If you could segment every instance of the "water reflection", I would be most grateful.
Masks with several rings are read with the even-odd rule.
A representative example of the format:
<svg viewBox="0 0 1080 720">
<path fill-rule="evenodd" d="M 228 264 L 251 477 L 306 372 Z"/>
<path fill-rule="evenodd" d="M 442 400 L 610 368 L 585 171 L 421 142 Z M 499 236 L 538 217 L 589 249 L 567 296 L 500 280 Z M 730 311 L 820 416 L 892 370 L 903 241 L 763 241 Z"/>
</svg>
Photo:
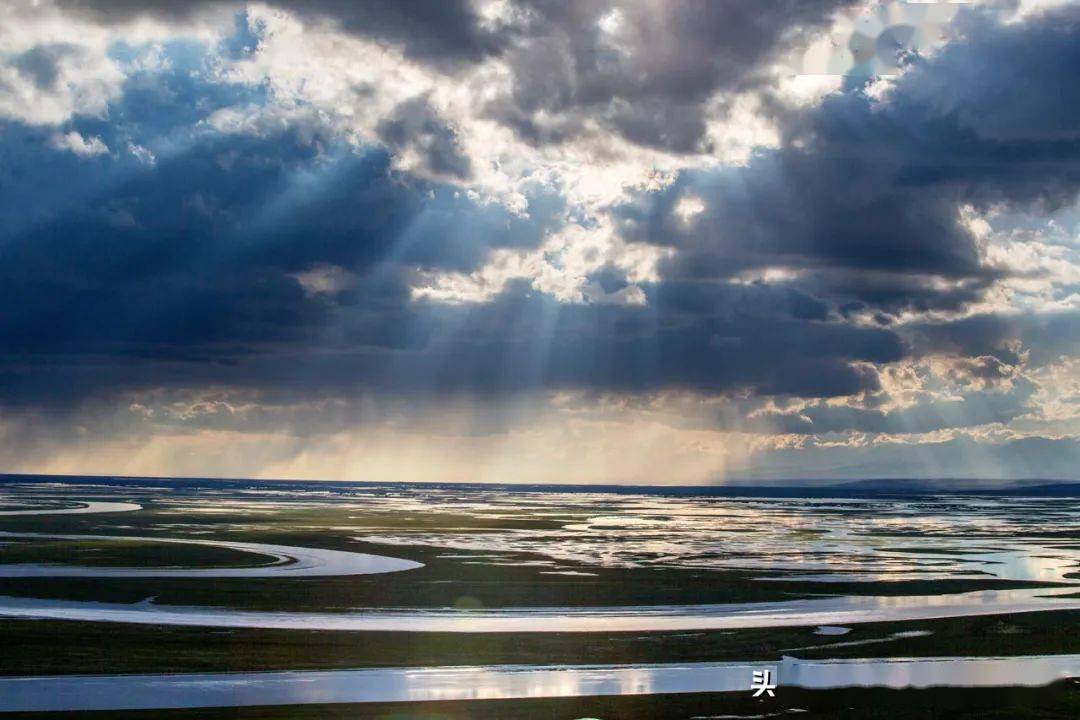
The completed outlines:
<svg viewBox="0 0 1080 720">
<path fill-rule="evenodd" d="M 0 497 L 0 505 L 8 509 L 0 509 L 0 516 L 24 516 L 86 514 L 125 512 L 140 510 L 142 506 L 134 503 L 122 502 L 88 501 L 82 502 L 74 506 L 57 506 L 47 505 L 43 506 L 37 502 L 9 504 L 5 497 Z M 16 506 L 20 509 L 9 509 Z"/>
<path fill-rule="evenodd" d="M 129 541 L 217 547 L 249 553 L 271 559 L 271 564 L 257 564 L 253 567 L 174 568 L 64 565 L 53 563 L 16 563 L 0 564 L 0 577 L 168 577 L 172 578 L 279 577 L 347 576 L 401 571 L 422 567 L 421 563 L 408 560 L 369 554 L 325 549 L 232 541 L 131 536 L 49 534 L 41 533 L 13 533 L 0 531 L 0 538 L 64 540 L 73 541 Z"/>
<path fill-rule="evenodd" d="M 618 492 L 527 492 L 508 487 L 319 485 L 202 487 L 186 494 L 148 481 L 143 485 L 66 486 L 58 482 L 4 487 L 1 514 L 83 513 L 137 509 L 138 504 L 72 500 L 78 493 L 140 501 L 164 519 L 172 515 L 185 519 L 241 514 L 268 529 L 285 513 L 323 509 L 354 510 L 350 525 L 337 525 L 332 530 L 352 530 L 358 540 L 395 545 L 424 545 L 496 556 L 491 562 L 520 562 L 522 553 L 541 555 L 556 563 L 573 563 L 573 567 L 551 567 L 548 572 L 583 571 L 580 565 L 607 567 L 668 567 L 748 571 L 772 580 L 832 581 L 933 580 L 955 578 L 988 578 L 1061 582 L 1080 569 L 1080 547 L 1067 537 L 1080 523 L 1080 498 L 938 496 L 934 497 L 793 498 L 660 496 Z M 458 531 L 419 522 L 415 528 L 389 528 L 364 520 L 380 513 L 431 518 L 466 516 L 482 521 L 523 520 L 520 528 Z M 198 532 L 204 525 L 162 522 L 160 530 Z M 19 508 L 26 501 L 55 507 Z"/>
<path fill-rule="evenodd" d="M 192 626 L 335 630 L 342 631 L 481 632 L 491 633 L 660 631 L 837 625 L 871 622 L 920 620 L 1053 610 L 1080 610 L 1080 597 L 1073 588 L 1051 591 L 1046 589 L 992 590 L 943 595 L 905 596 L 841 596 L 773 602 L 691 605 L 549 608 L 364 610 L 339 612 L 272 612 L 164 605 L 149 603 L 128 604 L 12 597 L 0 597 L 0 616 L 29 618 Z"/>
<path fill-rule="evenodd" d="M 0 679 L 0 712 L 118 710 L 344 703 L 537 698 L 620 695 L 750 691 L 753 671 L 769 669 L 780 686 L 825 689 L 859 686 L 907 687 L 956 686 L 978 687 L 1012 685 L 1040 686 L 1080 674 L 1080 656 L 1076 655 L 997 658 L 874 659 L 806 661 L 786 657 L 779 663 L 744 662 L 641 665 L 440 667 L 436 668 L 384 668 L 332 671 L 150 675 L 21 677 Z"/>
<path fill-rule="evenodd" d="M 1080 524 L 1080 500 L 1073 498 L 933 498 L 800 499 L 659 497 L 601 495 L 569 496 L 545 493 L 542 500 L 527 498 L 534 516 L 576 516 L 557 530 L 515 530 L 481 533 L 425 532 L 357 535 L 357 539 L 394 545 L 426 545 L 485 553 L 537 553 L 559 561 L 607 567 L 670 567 L 752 571 L 771 581 L 873 582 L 975 578 L 1060 582 L 1080 569 L 1080 551 L 1074 541 L 1054 539 Z M 491 501 L 485 508 L 477 508 L 475 494 L 468 505 L 474 512 L 507 512 L 515 507 L 513 493 Z"/>
</svg>

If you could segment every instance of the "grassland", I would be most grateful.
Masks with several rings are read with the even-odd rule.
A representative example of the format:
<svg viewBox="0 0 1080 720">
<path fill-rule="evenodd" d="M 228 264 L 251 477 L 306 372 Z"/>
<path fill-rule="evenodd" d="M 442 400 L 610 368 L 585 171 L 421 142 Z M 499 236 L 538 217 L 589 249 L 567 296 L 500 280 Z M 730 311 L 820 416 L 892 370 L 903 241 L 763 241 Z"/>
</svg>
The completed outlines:
<svg viewBox="0 0 1080 720">
<path fill-rule="evenodd" d="M 422 569 L 383 575 L 300 579 L 78 578 L 0 579 L 0 595 L 135 603 L 153 595 L 160 604 L 268 610 L 344 611 L 367 607 L 506 607 L 689 604 L 781 600 L 825 594 L 916 595 L 1039 586 L 976 576 L 947 580 L 863 583 L 759 582 L 759 572 L 658 567 L 598 567 L 559 559 L 557 569 L 586 572 L 590 575 L 551 575 L 551 557 L 513 548 L 514 531 L 557 532 L 574 517 L 553 512 L 538 515 L 501 508 L 487 513 L 329 506 L 305 508 L 233 507 L 227 502 L 195 512 L 168 502 L 113 516 L 78 515 L 1 518 L 0 530 L 36 533 L 186 537 L 318 547 L 390 555 L 424 562 Z M 663 663 L 738 660 L 776 660 L 784 654 L 812 658 L 1080 653 L 1079 612 L 1061 611 L 912 622 L 859 624 L 843 637 L 816 636 L 812 627 L 703 632 L 482 634 L 346 632 L 206 628 L 0 619 L 0 647 L 18 650 L 0 653 L 0 675 L 248 671 L 485 664 Z M 791 717 L 948 718 L 1080 718 L 1080 693 L 1072 682 L 1043 689 L 782 691 L 776 702 L 752 700 L 745 694 L 497 701 L 48 715 L 52 718 L 206 719 L 245 718 L 264 720 L 335 718 L 391 720 L 633 718 L 702 718 L 729 715 L 781 717 L 797 708 L 809 711 Z M 135 566 L 229 567 L 255 565 L 266 560 L 232 550 L 131 540 L 107 541 L 16 540 L 0 547 L 0 562 Z M 502 534 L 510 538 L 494 563 L 489 552 L 454 550 L 421 544 L 389 545 L 362 540 L 376 535 L 415 536 L 429 533 Z M 813 542 L 815 531 L 793 532 L 791 542 Z M 905 550 L 903 538 L 872 538 Z M 926 633 L 915 637 L 894 637 L 912 631 Z"/>
<path fill-rule="evenodd" d="M 422 569 L 382 575 L 293 579 L 219 579 L 210 584 L 200 579 L 166 578 L 40 578 L 0 579 L 0 595 L 128 602 L 155 596 L 160 604 L 220 606 L 254 610 L 341 610 L 368 607 L 504 607 L 641 605 L 750 602 L 791 599 L 823 594 L 923 595 L 990 589 L 1037 587 L 1038 583 L 997 580 L 987 577 L 891 582 L 758 582 L 760 572 L 662 567 L 598 567 L 560 559 L 557 568 L 589 575 L 552 575 L 552 567 L 537 564 L 552 559 L 542 554 L 504 550 L 495 564 L 489 554 L 421 545 L 388 545 L 363 541 L 362 537 L 378 534 L 405 536 L 435 532 L 472 533 L 504 533 L 517 530 L 557 531 L 569 518 L 550 515 L 539 517 L 503 513 L 471 514 L 450 512 L 370 511 L 330 506 L 316 509 L 291 509 L 269 512 L 224 511 L 181 515 L 175 510 L 156 507 L 115 516 L 54 516 L 1 518 L 0 529 L 40 533 L 186 537 L 305 546 L 390 555 L 425 563 Z M 253 554 L 244 559 L 234 551 L 197 546 L 130 544 L 102 541 L 97 551 L 90 541 L 77 543 L 20 543 L 0 547 L 0 562 L 61 560 L 80 564 L 222 566 L 266 562 Z"/>
<path fill-rule="evenodd" d="M 20 539 L 0 546 L 0 564 L 19 563 L 81 565 L 103 567 L 119 566 L 142 567 L 177 567 L 188 568 L 211 567 L 247 567 L 273 563 L 276 559 L 223 547 L 186 545 L 182 544 L 151 542 L 140 540 L 70 540 Z"/>
<path fill-rule="evenodd" d="M 850 633 L 839 638 L 814 635 L 813 628 L 769 628 L 719 632 L 644 633 L 593 633 L 485 634 L 344 632 L 248 629 L 224 630 L 186 627 L 24 620 L 0 621 L 0 647 L 19 649 L 17 653 L 0 653 L 0 675 L 184 672 L 348 668 L 370 666 L 421 666 L 425 665 L 643 663 L 739 660 L 774 660 L 787 653 L 801 658 L 902 656 L 1005 655 L 1080 653 L 1079 612 L 1042 612 L 1024 614 L 897 623 L 854 624 Z M 891 639 L 895 632 L 928 631 L 928 636 Z M 862 640 L 888 640 L 849 647 L 834 643 Z"/>
</svg>

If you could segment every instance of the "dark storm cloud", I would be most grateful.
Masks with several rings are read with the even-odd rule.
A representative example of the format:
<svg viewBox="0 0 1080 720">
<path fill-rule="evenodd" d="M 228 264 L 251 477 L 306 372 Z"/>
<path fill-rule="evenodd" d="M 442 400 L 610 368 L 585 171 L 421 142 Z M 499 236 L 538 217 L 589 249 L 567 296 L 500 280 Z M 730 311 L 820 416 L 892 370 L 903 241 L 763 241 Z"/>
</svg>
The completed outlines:
<svg viewBox="0 0 1080 720">
<path fill-rule="evenodd" d="M 566 305 L 517 285 L 491 303 L 471 309 L 465 318 L 458 317 L 454 335 L 429 347 L 432 357 L 402 358 L 398 362 L 420 366 L 433 362 L 439 367 L 419 374 L 433 378 L 442 391 L 465 387 L 477 393 L 503 393 L 526 388 L 562 387 L 639 392 L 673 387 L 711 393 L 752 387 L 762 394 L 843 395 L 877 387 L 876 374 L 851 367 L 850 361 L 886 362 L 903 357 L 900 341 L 890 332 L 806 320 L 804 299 L 777 288 L 682 284 L 647 288 L 649 307 Z M 442 313 L 461 312 L 446 308 Z"/>
<path fill-rule="evenodd" d="M 617 208 L 616 216 L 626 240 L 673 246 L 679 251 L 665 269 L 671 277 L 726 278 L 753 269 L 784 266 L 888 272 L 930 273 L 961 277 L 981 272 L 973 240 L 960 225 L 955 199 L 916 192 L 893 184 L 890 169 L 877 161 L 784 151 L 758 157 L 748 168 L 684 172 L 680 180 L 661 192 L 642 196 L 637 203 Z M 699 214 L 679 216 L 680 201 L 700 199 L 706 207 Z"/>
<path fill-rule="evenodd" d="M 959 128 L 968 131 L 981 140 L 1013 143 L 1076 141 L 1080 138 L 1080 106 L 1074 94 L 1060 91 L 1072 85 L 1080 64 L 1080 47 L 1075 40 L 1080 30 L 1080 8 L 1068 4 L 1022 23 L 1001 24 L 991 12 L 975 12 L 963 15 L 957 31 L 967 41 L 948 45 L 933 63 L 916 69 L 913 77 L 903 87 L 900 99 L 907 107 L 934 108 L 939 115 L 951 118 Z"/>
<path fill-rule="evenodd" d="M 856 0 L 722 0 L 658 3 L 643 0 L 558 2 L 543 0 L 516 0 L 504 19 L 484 24 L 468 0 L 379 2 L 364 0 L 269 0 L 273 4 L 302 18 L 331 20 L 347 32 L 400 46 L 406 55 L 452 71 L 462 64 L 496 56 L 505 61 L 513 79 L 511 92 L 489 103 L 488 115 L 514 128 L 524 138 L 537 143 L 559 142 L 582 133 L 587 121 L 595 120 L 634 143 L 683 153 L 705 149 L 706 102 L 719 90 L 741 90 L 766 83 L 761 69 L 812 31 L 827 26 L 836 10 L 854 5 Z M 61 6 L 105 23 L 119 23 L 139 15 L 153 14 L 177 21 L 207 9 L 242 11 L 243 4 L 229 0 L 198 0 L 191 2 L 139 2 L 132 0 L 61 0 Z"/>
<path fill-rule="evenodd" d="M 706 101 L 718 91 L 743 89 L 764 82 L 758 72 L 781 51 L 794 45 L 801 35 L 826 25 L 836 10 L 853 4 L 844 0 L 768 0 L 749 3 L 738 0 L 716 0 L 712 2 L 550 2 L 546 0 L 524 0 L 519 4 L 530 11 L 523 39 L 504 55 L 514 76 L 513 92 L 492 102 L 490 114 L 515 128 L 523 138 L 539 144 L 563 141 L 581 133 L 590 119 L 638 144 L 688 153 L 705 149 Z"/>
<path fill-rule="evenodd" d="M 1003 272 L 983 266 L 975 240 L 960 211 L 966 203 L 984 209 L 1003 203 L 1021 209 L 1057 207 L 1075 201 L 1080 182 L 1080 134 L 1076 132 L 1079 102 L 1074 81 L 1080 65 L 1080 7 L 1072 6 L 1008 26 L 976 10 L 961 25 L 960 36 L 929 61 L 918 60 L 882 103 L 857 90 L 830 96 L 816 109 L 787 118 L 783 148 L 755 156 L 747 167 L 685 172 L 663 191 L 643 194 L 613 212 L 627 240 L 670 246 L 677 251 L 662 269 L 666 278 L 723 278 L 774 267 L 800 270 L 792 285 L 834 301 L 839 311 L 955 310 L 979 298 Z M 1021 88 L 1035 103 L 1006 101 L 1004 94 Z M 681 212 L 691 201 L 704 208 L 695 214 Z"/>
<path fill-rule="evenodd" d="M 615 293 L 630 285 L 623 271 L 611 264 L 606 264 L 589 275 L 588 280 L 604 293 L 609 294 Z"/>
<path fill-rule="evenodd" d="M 463 153 L 456 134 L 438 115 L 425 98 L 415 98 L 400 103 L 388 117 L 381 121 L 376 129 L 377 134 L 387 147 L 395 152 L 410 148 L 424 159 L 422 169 L 433 176 L 466 179 L 471 173 L 471 161 Z"/>
<path fill-rule="evenodd" d="M 964 437 L 935 443 L 896 443 L 841 447 L 812 446 L 763 452 L 744 470 L 734 472 L 731 478 L 762 479 L 817 478 L 840 479 L 894 478 L 970 478 L 993 479 L 1021 478 L 1042 479 L 1073 479 L 1080 460 L 1080 442 L 1073 438 L 1032 437 L 997 443 L 986 443 Z"/>
<path fill-rule="evenodd" d="M 287 375 L 296 355 L 348 342 L 379 348 L 409 347 L 407 274 L 418 268 L 471 272 L 497 247 L 532 247 L 561 222 L 562 202 L 537 187 L 529 219 L 511 214 L 498 204 L 478 204 L 456 189 L 393 173 L 387 153 L 376 149 L 362 153 L 308 133 L 287 131 L 268 137 L 216 134 L 199 122 L 217 107 L 251 99 L 249 89 L 198 83 L 191 69 L 177 62 L 172 76 L 131 77 L 122 101 L 111 108 L 110 118 L 77 120 L 75 130 L 104 140 L 115 153 L 88 160 L 49 145 L 49 131 L 9 123 L 0 134 L 0 295 L 0 403 L 67 403 L 128 388 L 223 382 L 248 385 L 238 364 L 264 353 L 274 356 L 264 377 Z M 346 280 L 325 292 L 304 286 L 304 274 L 329 268 Z M 141 142 L 157 149 L 157 162 L 148 166 L 124 147 Z"/>
<path fill-rule="evenodd" d="M 4 239 L 0 288 L 5 305 L 21 309 L 0 319 L 8 347 L 113 341 L 198 343 L 266 340 L 316 323 L 325 300 L 308 298 L 292 275 L 324 263 L 364 274 L 382 263 L 467 271 L 476 268 L 491 247 L 536 245 L 545 230 L 541 223 L 519 220 L 497 206 L 476 206 L 453 190 L 393 181 L 386 155 L 376 152 L 360 157 L 346 151 L 335 159 L 315 158 L 315 151 L 288 135 L 270 140 L 219 138 L 148 170 L 118 180 L 105 198 L 90 198 L 84 206 L 64 210 Z M 73 157 L 61 157 L 53 167 L 78 163 Z M 102 207 L 124 210 L 124 223 Z"/>
<path fill-rule="evenodd" d="M 930 61 L 916 61 L 881 105 L 871 105 L 852 93 L 833 98 L 818 112 L 802 115 L 789 129 L 790 138 L 814 148 L 819 156 L 834 158 L 859 158 L 881 164 L 890 174 L 891 186 L 924 193 L 924 200 L 935 192 L 953 192 L 958 200 L 984 207 L 997 203 L 1044 209 L 1074 202 L 1080 180 L 1080 134 L 1076 129 L 1079 103 L 1073 80 L 1080 66 L 1077 38 L 1080 34 L 1080 6 L 1070 4 L 1019 23 L 1004 24 L 987 10 L 973 9 L 959 16 L 957 38 L 942 48 Z M 1020 93 L 1023 101 L 1009 101 L 1011 93 Z"/>
<path fill-rule="evenodd" d="M 989 356 L 1011 365 L 1021 361 L 1020 353 L 1025 353 L 1029 366 L 1038 367 L 1080 354 L 1080 312 L 1073 310 L 1057 310 L 1040 313 L 1030 312 L 997 315 L 981 314 L 951 321 L 913 323 L 903 331 L 913 352 L 918 355 Z"/>
<path fill-rule="evenodd" d="M 1030 411 L 1029 403 L 1036 387 L 1028 381 L 1019 381 L 1006 392 L 972 392 L 963 394 L 958 398 L 925 400 L 912 406 L 887 411 L 873 408 L 845 406 L 815 405 L 794 413 L 765 412 L 755 416 L 755 423 L 770 432 L 808 434 L 859 432 L 898 434 L 927 433 L 950 428 L 972 427 L 995 423 L 1007 423 Z"/>
<path fill-rule="evenodd" d="M 339 24 L 345 31 L 401 45 L 408 57 L 435 62 L 475 61 L 499 50 L 507 39 L 500 33 L 483 29 L 469 0 L 396 0 L 389 2 L 374 0 L 268 0 L 270 4 L 308 19 L 326 19 Z M 58 4 L 69 11 L 86 14 L 102 23 L 121 23 L 138 16 L 151 15 L 174 20 L 188 19 L 204 9 L 242 12 L 245 3 L 232 0 L 59 0 Z"/>
<path fill-rule="evenodd" d="M 0 306 L 0 404 L 70 403 L 139 389 L 221 387 L 274 391 L 294 398 L 368 392 L 423 396 L 463 392 L 497 397 L 537 389 L 566 388 L 641 392 L 664 389 L 825 398 L 880 391 L 875 366 L 929 353 L 993 357 L 1010 366 L 1020 361 L 1011 342 L 1054 334 L 1036 323 L 1014 331 L 1003 318 L 916 325 L 899 330 L 854 322 L 857 314 L 876 314 L 883 326 L 903 310 L 956 310 L 979 298 L 1000 273 L 986 268 L 958 209 L 962 203 L 1056 204 L 1076 195 L 1077 141 L 1067 130 L 1076 96 L 1065 39 L 1077 39 L 1074 9 L 1011 26 L 973 18 L 963 40 L 907 74 L 884 106 L 854 91 L 786 119 L 784 148 L 756 154 L 746 168 L 687 171 L 671 186 L 612 209 L 624 239 L 672 248 L 659 281 L 640 284 L 646 306 L 563 304 L 521 280 L 486 303 L 451 305 L 412 300 L 409 285 L 423 280 L 417 269 L 469 272 L 483 266 L 494 247 L 535 248 L 565 220 L 564 201 L 538 186 L 525 218 L 449 186 L 393 172 L 386 150 L 342 148 L 329 137 L 288 130 L 262 137 L 215 133 L 202 122 L 216 108 L 259 104 L 262 90 L 201 82 L 191 68 L 130 81 L 107 119 L 77 119 L 71 129 L 102 139 L 114 153 L 88 160 L 48 147 L 47 132 L 13 125 L 5 128 L 0 153 Z M 597 117 L 635 141 L 685 151 L 700 143 L 701 102 L 717 89 L 738 89 L 794 29 L 822 22 L 832 3 L 716 3 L 626 5 L 624 22 L 639 35 L 620 58 L 598 45 L 599 4 L 532 4 L 531 37 L 506 53 L 515 75 L 515 95 L 491 110 L 526 133 L 537 112 L 557 117 L 568 134 L 580 118 Z M 452 131 L 422 99 L 400 104 L 377 130 L 389 149 L 417 151 L 435 175 L 464 178 L 471 168 Z M 967 62 L 985 68 L 985 84 L 1022 49 L 1034 83 L 1043 83 L 1040 121 L 1029 136 L 1009 113 L 994 121 L 990 90 L 970 80 L 965 87 L 932 90 L 936 70 Z M 815 412 L 815 428 L 890 431 L 967 423 L 973 403 L 931 408 L 945 420 L 867 410 Z M 613 262 L 588 278 L 606 295 L 630 286 Z M 142 167 L 126 146 L 160 144 L 156 166 Z M 753 272 L 775 267 L 798 271 L 788 282 L 754 281 Z M 978 417 L 1015 418 L 1021 392 Z M 333 4 L 337 12 L 375 12 L 370 5 Z M 460 40 L 461 58 L 488 50 Z M 100 4 L 103 13 L 132 12 L 132 5 Z M 699 199 L 702 212 L 680 213 L 685 199 Z M 406 5 L 392 13 L 453 12 Z"/>
<path fill-rule="evenodd" d="M 84 353 L 73 353 L 73 342 L 57 355 L 7 353 L 0 377 L 0 394 L 6 405 L 67 404 L 124 391 L 164 387 L 196 389 L 209 386 L 276 390 L 293 398 L 346 397 L 356 393 L 384 393 L 432 398 L 467 392 L 474 396 L 491 397 L 537 389 L 570 388 L 638 392 L 677 387 L 703 392 L 756 388 L 761 394 L 842 395 L 876 389 L 876 375 L 849 366 L 850 359 L 889 360 L 899 356 L 897 340 L 885 333 L 832 326 L 817 327 L 793 320 L 775 319 L 766 331 L 744 319 L 702 321 L 646 334 L 647 321 L 631 311 L 582 306 L 568 309 L 542 338 L 531 334 L 547 313 L 559 312 L 551 300 L 516 297 L 470 314 L 463 308 L 439 309 L 433 316 L 419 310 L 383 309 L 375 317 L 343 319 L 355 323 L 348 347 L 332 343 L 312 332 L 292 340 L 280 331 L 266 338 L 237 339 L 238 346 L 205 342 L 197 346 L 179 336 L 184 326 L 157 342 L 129 342 L 123 347 L 103 347 L 101 343 L 83 344 Z M 464 324 L 452 338 L 442 339 L 439 331 L 450 323 Z M 206 318 L 196 317 L 200 325 L 187 331 L 206 336 Z M 753 334 L 759 341 L 751 347 L 743 339 Z M 372 313 L 372 307 L 353 308 L 351 312 Z"/>
<path fill-rule="evenodd" d="M 78 52 L 77 46 L 63 43 L 54 43 L 36 46 L 27 51 L 20 54 L 13 59 L 12 64 L 20 73 L 31 79 L 38 88 L 47 89 L 54 86 L 59 76 L 58 62 L 66 56 Z"/>
<path fill-rule="evenodd" d="M 388 3 L 377 0 L 286 0 L 279 5 L 291 12 L 309 15 L 328 17 L 339 23 L 345 31 L 400 43 L 409 57 L 435 60 L 448 59 L 477 60 L 500 49 L 507 39 L 502 35 L 483 28 L 469 0 L 452 0 L 432 3 L 425 0 L 400 0 Z"/>
</svg>

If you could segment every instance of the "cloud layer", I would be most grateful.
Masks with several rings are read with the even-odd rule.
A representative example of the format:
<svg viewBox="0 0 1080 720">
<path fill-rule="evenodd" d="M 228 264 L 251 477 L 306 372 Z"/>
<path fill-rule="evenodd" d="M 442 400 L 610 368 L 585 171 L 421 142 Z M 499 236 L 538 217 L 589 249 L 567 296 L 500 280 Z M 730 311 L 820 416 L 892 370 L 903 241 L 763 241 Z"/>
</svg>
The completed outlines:
<svg viewBox="0 0 1080 720">
<path fill-rule="evenodd" d="M 952 12 L 937 47 L 895 47 L 895 75 L 793 76 L 791 59 L 869 10 L 852 2 L 550 3 L 534 0 L 439 3 L 127 3 L 66 0 L 17 4 L 0 36 L 0 446 L 9 470 L 92 468 L 96 471 L 459 480 L 498 479 L 670 482 L 841 476 L 1073 476 L 1080 428 L 1078 194 L 1080 190 L 1080 7 L 1069 3 L 1034 9 L 1006 3 L 971 4 Z M 645 445 L 656 467 L 630 468 L 616 448 Z M 395 445 L 427 445 L 423 461 L 394 466 Z M 253 443 L 266 449 L 237 459 L 224 448 Z"/>
</svg>

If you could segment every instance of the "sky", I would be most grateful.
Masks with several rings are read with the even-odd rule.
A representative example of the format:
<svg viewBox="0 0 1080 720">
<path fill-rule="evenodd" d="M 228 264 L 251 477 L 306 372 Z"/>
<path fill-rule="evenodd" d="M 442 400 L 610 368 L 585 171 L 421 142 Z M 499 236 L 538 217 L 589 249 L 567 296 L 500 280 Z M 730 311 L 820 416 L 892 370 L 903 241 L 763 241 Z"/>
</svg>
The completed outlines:
<svg viewBox="0 0 1080 720">
<path fill-rule="evenodd" d="M 661 484 L 782 483 L 869 478 L 1080 478 L 1080 4 L 1056 0 L 996 0 L 949 4 L 818 0 L 445 0 L 441 2 L 10 0 L 0 30 L 0 472 L 402 481 Z"/>
</svg>

